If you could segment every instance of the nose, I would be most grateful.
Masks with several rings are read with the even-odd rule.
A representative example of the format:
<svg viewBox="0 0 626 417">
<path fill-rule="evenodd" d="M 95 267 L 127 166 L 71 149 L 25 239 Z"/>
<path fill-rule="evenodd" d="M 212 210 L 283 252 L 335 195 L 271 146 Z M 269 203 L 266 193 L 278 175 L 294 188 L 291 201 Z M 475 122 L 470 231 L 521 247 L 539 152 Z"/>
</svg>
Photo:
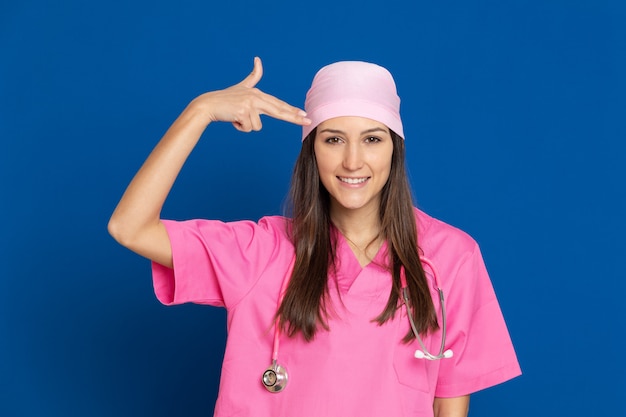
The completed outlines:
<svg viewBox="0 0 626 417">
<path fill-rule="evenodd" d="M 350 143 L 344 148 L 343 163 L 344 168 L 351 171 L 355 171 L 361 168 L 363 164 L 363 158 L 362 151 L 358 145 L 359 144 Z"/>
</svg>

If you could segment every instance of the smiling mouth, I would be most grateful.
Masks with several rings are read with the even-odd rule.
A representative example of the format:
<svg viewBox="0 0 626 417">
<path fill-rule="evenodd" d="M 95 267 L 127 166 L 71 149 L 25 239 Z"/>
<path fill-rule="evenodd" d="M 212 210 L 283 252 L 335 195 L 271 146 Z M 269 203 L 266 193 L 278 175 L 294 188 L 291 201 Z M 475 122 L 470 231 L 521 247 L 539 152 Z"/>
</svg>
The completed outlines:
<svg viewBox="0 0 626 417">
<path fill-rule="evenodd" d="M 353 178 L 341 177 L 337 177 L 339 180 L 345 183 L 350 184 L 359 184 L 364 182 L 368 180 L 371 177 Z"/>
</svg>

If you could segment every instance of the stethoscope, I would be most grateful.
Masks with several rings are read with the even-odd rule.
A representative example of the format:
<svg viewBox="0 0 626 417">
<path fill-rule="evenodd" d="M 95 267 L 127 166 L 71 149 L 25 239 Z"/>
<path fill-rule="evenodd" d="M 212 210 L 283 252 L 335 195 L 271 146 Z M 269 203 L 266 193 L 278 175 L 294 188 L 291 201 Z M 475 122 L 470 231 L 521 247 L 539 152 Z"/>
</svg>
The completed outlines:
<svg viewBox="0 0 626 417">
<path fill-rule="evenodd" d="M 414 357 L 418 359 L 437 360 L 445 358 L 452 358 L 453 352 L 449 349 L 445 350 L 446 332 L 446 314 L 443 291 L 438 280 L 439 276 L 434 264 L 428 258 L 420 256 L 421 263 L 428 266 L 431 269 L 439 299 L 442 321 L 442 335 L 440 348 L 438 354 L 433 354 L 429 352 L 420 336 L 413 319 L 410 309 L 409 296 L 407 283 L 405 275 L 404 268 L 401 269 L 400 277 L 402 298 L 407 310 L 407 314 L 411 328 L 421 348 L 415 351 Z M 280 326 L 276 321 L 273 342 L 272 363 L 264 372 L 262 376 L 262 383 L 268 391 L 274 393 L 281 392 L 285 387 L 288 381 L 288 374 L 286 368 L 278 364 L 278 355 L 280 340 Z M 288 279 L 286 278 L 282 282 L 278 304 L 278 308 L 282 302 Z"/>
</svg>

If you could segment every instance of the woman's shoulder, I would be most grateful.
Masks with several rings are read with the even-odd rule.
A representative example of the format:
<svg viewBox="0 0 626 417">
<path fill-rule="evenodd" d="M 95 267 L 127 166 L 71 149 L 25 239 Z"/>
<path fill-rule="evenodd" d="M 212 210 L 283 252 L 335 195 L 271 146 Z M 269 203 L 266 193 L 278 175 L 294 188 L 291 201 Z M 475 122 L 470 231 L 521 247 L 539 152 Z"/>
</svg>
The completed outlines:
<svg viewBox="0 0 626 417">
<path fill-rule="evenodd" d="M 283 216 L 275 215 L 262 216 L 258 221 L 248 220 L 242 220 L 227 222 L 224 224 L 236 233 L 239 233 L 245 235 L 249 234 L 254 236 L 258 239 L 269 239 L 276 243 L 280 241 L 290 241 L 291 227 L 292 222 L 291 219 Z"/>
<path fill-rule="evenodd" d="M 169 234 L 191 232 L 203 236 L 210 236 L 212 241 L 217 237 L 225 238 L 229 236 L 240 239 L 259 239 L 263 240 L 272 239 L 276 241 L 290 240 L 291 225 L 292 223 L 291 219 L 283 216 L 274 215 L 272 216 L 265 216 L 256 221 L 248 219 L 236 220 L 198 219 L 180 220 L 162 220 Z"/>
<path fill-rule="evenodd" d="M 291 231 L 292 220 L 286 217 L 277 215 L 273 215 L 269 216 L 265 216 L 259 219 L 257 223 L 259 227 L 263 228 L 285 238 L 289 238 Z"/>
<path fill-rule="evenodd" d="M 425 253 L 435 251 L 443 246 L 448 250 L 453 250 L 461 252 L 473 252 L 478 246 L 476 240 L 466 232 L 457 227 L 431 216 L 418 208 L 414 208 L 415 217 L 418 230 L 418 241 L 419 245 Z"/>
</svg>

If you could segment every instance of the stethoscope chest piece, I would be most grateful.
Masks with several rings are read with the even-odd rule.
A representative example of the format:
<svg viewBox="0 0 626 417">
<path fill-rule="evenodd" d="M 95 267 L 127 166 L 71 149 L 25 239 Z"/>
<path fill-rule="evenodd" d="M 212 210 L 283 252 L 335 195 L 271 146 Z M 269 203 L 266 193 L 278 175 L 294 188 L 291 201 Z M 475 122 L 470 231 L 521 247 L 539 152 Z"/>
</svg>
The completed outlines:
<svg viewBox="0 0 626 417">
<path fill-rule="evenodd" d="M 288 379 L 288 375 L 286 369 L 280 365 L 274 363 L 266 369 L 262 376 L 262 382 L 266 389 L 270 392 L 276 393 L 282 391 L 285 387 L 287 383 Z"/>
</svg>

